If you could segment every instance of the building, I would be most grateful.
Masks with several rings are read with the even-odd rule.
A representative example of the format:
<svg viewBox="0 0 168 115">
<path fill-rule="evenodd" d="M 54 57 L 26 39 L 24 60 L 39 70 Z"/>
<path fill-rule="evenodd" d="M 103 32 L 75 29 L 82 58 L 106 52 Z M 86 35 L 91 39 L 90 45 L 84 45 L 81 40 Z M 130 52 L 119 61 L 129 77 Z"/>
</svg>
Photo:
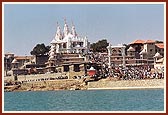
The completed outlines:
<svg viewBox="0 0 168 115">
<path fill-rule="evenodd" d="M 17 75 L 28 74 L 28 69 L 27 65 L 34 63 L 34 61 L 35 57 L 33 56 L 14 56 L 14 58 L 12 62 L 11 61 L 12 67 L 12 71 L 13 75 Z"/>
<path fill-rule="evenodd" d="M 126 54 L 123 59 L 122 52 L 122 48 L 118 46 L 111 46 L 111 50 L 110 50 L 107 52 L 111 51 L 110 57 L 109 59 L 111 60 L 108 62 L 115 66 L 118 66 L 123 64 L 124 62 L 126 66 L 149 66 L 153 68 L 155 63 L 157 63 L 158 55 L 161 57 L 164 57 L 164 44 L 162 43 L 158 43 L 157 41 L 153 40 L 136 40 L 127 45 L 129 46 L 125 53 L 127 53 Z"/>
<path fill-rule="evenodd" d="M 130 46 L 131 47 L 135 49 L 135 50 L 134 54 L 136 59 L 140 59 L 140 54 L 138 54 L 142 51 L 145 41 L 143 40 L 136 40 L 134 41 L 129 44 Z"/>
<path fill-rule="evenodd" d="M 63 74 L 68 74 L 69 78 L 71 78 L 74 76 L 78 76 L 85 75 L 85 67 L 87 62 L 86 55 L 88 54 L 90 46 L 90 44 L 88 41 L 87 37 L 80 37 L 76 32 L 74 24 L 72 24 L 71 30 L 70 30 L 66 21 L 65 19 L 65 21 L 63 31 L 61 31 L 61 27 L 60 27 L 57 22 L 57 27 L 56 34 L 54 38 L 51 42 L 51 48 L 49 52 L 49 58 L 47 63 L 45 64 L 47 65 L 46 68 L 47 72 L 60 72 Z"/>
<path fill-rule="evenodd" d="M 160 55 L 164 56 L 164 43 L 156 43 L 155 46 L 155 53 L 158 53 L 156 52 L 160 53 Z"/>
<path fill-rule="evenodd" d="M 33 56 L 14 56 L 14 61 L 13 59 L 12 63 L 18 62 L 18 66 L 17 66 L 20 70 L 20 68 L 24 68 L 27 64 L 32 63 L 33 63 L 33 61 L 35 57 Z"/>
<path fill-rule="evenodd" d="M 8 72 L 9 71 L 12 69 L 12 62 L 14 58 L 14 54 L 12 53 L 5 53 L 4 56 L 4 75 L 7 76 L 9 75 Z"/>
<path fill-rule="evenodd" d="M 5 53 L 4 56 L 4 72 L 5 74 L 3 75 L 7 76 L 15 74 L 19 75 L 17 74 L 21 73 L 19 74 L 23 73 L 25 72 L 22 72 L 26 70 L 26 66 L 31 63 L 33 63 L 34 59 L 35 59 L 34 56 L 15 56 L 14 53 Z"/>
</svg>

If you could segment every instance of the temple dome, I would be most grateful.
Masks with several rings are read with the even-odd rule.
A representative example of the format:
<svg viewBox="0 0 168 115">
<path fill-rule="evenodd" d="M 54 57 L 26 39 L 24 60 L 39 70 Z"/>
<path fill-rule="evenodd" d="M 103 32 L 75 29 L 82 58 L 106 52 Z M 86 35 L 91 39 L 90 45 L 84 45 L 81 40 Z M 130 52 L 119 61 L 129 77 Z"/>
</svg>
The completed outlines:
<svg viewBox="0 0 168 115">
<path fill-rule="evenodd" d="M 94 67 L 92 67 L 88 70 L 95 70 Z"/>
<path fill-rule="evenodd" d="M 162 57 L 160 54 L 160 53 L 157 52 L 154 57 Z"/>
<path fill-rule="evenodd" d="M 131 45 L 127 51 L 135 51 L 135 50 Z"/>
<path fill-rule="evenodd" d="M 15 63 L 20 63 L 15 59 L 11 62 L 14 64 Z"/>
<path fill-rule="evenodd" d="M 138 54 L 146 54 L 147 53 L 145 49 L 144 49 Z"/>
</svg>

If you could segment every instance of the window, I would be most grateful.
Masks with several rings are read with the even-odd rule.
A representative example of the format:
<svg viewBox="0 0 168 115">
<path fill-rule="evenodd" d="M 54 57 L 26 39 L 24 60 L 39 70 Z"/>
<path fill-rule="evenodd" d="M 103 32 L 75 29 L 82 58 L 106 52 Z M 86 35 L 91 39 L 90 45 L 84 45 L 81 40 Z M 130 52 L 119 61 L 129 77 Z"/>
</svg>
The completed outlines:
<svg viewBox="0 0 168 115">
<path fill-rule="evenodd" d="M 63 48 L 66 48 L 66 43 L 64 43 L 63 46 Z"/>
<path fill-rule="evenodd" d="M 83 46 L 83 42 L 80 42 L 79 44 L 82 48 Z"/>
<path fill-rule="evenodd" d="M 77 46 L 76 45 L 75 41 L 74 43 L 73 41 L 73 47 Z"/>
<path fill-rule="evenodd" d="M 79 72 L 80 70 L 79 64 L 75 64 L 74 66 L 74 70 L 75 72 Z"/>
<path fill-rule="evenodd" d="M 150 49 L 150 52 L 154 51 L 152 50 L 154 49 Z"/>
<path fill-rule="evenodd" d="M 84 53 L 84 49 L 82 49 L 82 53 Z"/>
<path fill-rule="evenodd" d="M 64 72 L 68 72 L 69 70 L 69 65 L 64 65 Z"/>
<path fill-rule="evenodd" d="M 60 43 L 59 46 L 60 49 L 62 47 Z"/>
</svg>

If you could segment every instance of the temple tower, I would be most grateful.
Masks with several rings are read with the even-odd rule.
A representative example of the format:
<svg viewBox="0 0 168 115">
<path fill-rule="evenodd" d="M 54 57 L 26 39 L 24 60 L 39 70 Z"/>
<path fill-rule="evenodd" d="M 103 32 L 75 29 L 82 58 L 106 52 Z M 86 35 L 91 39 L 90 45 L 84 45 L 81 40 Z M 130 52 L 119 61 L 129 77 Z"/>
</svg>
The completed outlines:
<svg viewBox="0 0 168 115">
<path fill-rule="evenodd" d="M 65 22 L 64 27 L 64 37 L 66 37 L 69 33 L 69 28 L 66 22 L 66 19 L 64 19 L 64 24 Z"/>
</svg>

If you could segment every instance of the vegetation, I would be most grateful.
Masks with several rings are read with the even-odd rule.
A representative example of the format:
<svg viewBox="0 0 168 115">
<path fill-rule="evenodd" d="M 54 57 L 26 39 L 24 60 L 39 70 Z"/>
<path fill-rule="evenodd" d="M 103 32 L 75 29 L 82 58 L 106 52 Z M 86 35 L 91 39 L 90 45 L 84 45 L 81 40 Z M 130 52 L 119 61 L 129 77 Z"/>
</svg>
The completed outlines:
<svg viewBox="0 0 168 115">
<path fill-rule="evenodd" d="M 30 53 L 32 55 L 44 55 L 48 53 L 50 49 L 50 46 L 45 46 L 43 42 L 42 44 L 37 44 Z"/>
<path fill-rule="evenodd" d="M 101 39 L 103 40 L 99 40 L 98 42 L 91 44 L 91 48 L 93 52 L 107 52 L 107 46 L 110 44 L 106 42 L 108 41 L 105 39 Z"/>
<path fill-rule="evenodd" d="M 130 45 L 131 44 L 126 45 L 128 44 L 123 44 L 125 47 L 125 53 L 127 56 L 127 50 L 129 49 Z"/>
<path fill-rule="evenodd" d="M 160 41 L 156 40 L 156 43 L 163 43 L 163 41 Z"/>
</svg>

